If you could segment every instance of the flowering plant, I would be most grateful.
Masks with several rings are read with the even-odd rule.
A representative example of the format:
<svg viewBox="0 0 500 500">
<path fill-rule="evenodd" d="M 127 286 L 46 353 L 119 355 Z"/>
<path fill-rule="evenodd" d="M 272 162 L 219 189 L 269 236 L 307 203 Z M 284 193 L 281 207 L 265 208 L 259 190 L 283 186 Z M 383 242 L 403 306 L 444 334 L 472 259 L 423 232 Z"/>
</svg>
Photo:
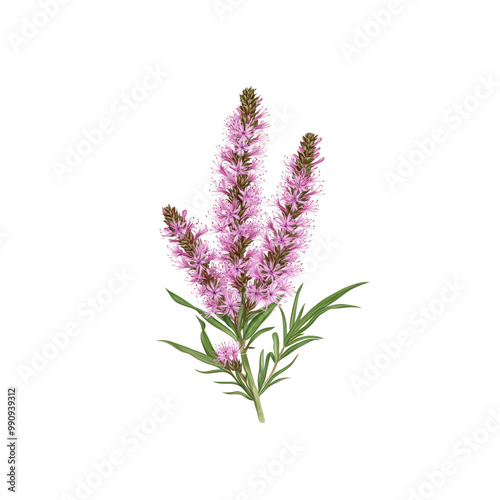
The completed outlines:
<svg viewBox="0 0 500 500">
<path fill-rule="evenodd" d="M 310 133 L 303 136 L 297 153 L 285 159 L 285 171 L 277 196 L 272 200 L 273 214 L 265 215 L 263 208 L 262 182 L 268 113 L 261 106 L 262 100 L 253 88 L 245 88 L 240 96 L 240 105 L 226 123 L 227 141 L 218 151 L 214 168 L 213 191 L 218 195 L 212 214 L 216 247 L 204 239 L 208 229 L 170 205 L 163 208 L 165 226 L 161 234 L 168 239 L 172 257 L 177 266 L 185 270 L 202 304 L 200 309 L 168 290 L 171 297 L 177 303 L 195 310 L 201 329 L 201 342 L 204 353 L 170 341 L 162 340 L 213 368 L 199 373 L 228 375 L 231 379 L 216 383 L 237 385 L 241 390 L 224 393 L 243 397 L 254 402 L 260 422 L 265 422 L 260 397 L 268 388 L 288 378 L 279 376 L 292 366 L 297 356 L 287 365 L 278 369 L 278 365 L 294 351 L 322 337 L 304 334 L 321 315 L 330 310 L 357 306 L 334 303 L 348 291 L 365 283 L 357 283 L 328 296 L 304 314 L 304 305 L 299 310 L 299 298 L 302 284 L 294 294 L 293 279 L 301 273 L 300 257 L 307 248 L 311 237 L 312 215 L 317 209 L 317 197 L 321 192 L 318 165 L 321 161 L 318 135 Z M 261 351 L 257 379 L 253 376 L 247 354 L 258 337 L 266 333 L 272 336 L 273 347 L 270 352 Z M 207 335 L 206 322 L 228 335 L 232 340 L 214 346 Z M 263 325 L 276 307 L 282 316 L 282 336 Z M 282 308 L 286 298 L 295 295 L 288 321 Z"/>
</svg>

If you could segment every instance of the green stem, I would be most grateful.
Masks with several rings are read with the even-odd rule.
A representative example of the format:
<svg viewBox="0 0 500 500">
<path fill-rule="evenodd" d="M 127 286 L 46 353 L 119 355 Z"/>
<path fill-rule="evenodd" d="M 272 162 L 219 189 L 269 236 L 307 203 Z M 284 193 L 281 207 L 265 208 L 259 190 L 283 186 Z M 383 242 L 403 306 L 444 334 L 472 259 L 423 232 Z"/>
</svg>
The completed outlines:
<svg viewBox="0 0 500 500">
<path fill-rule="evenodd" d="M 265 419 L 259 395 L 259 392 L 255 384 L 247 356 L 246 352 L 242 352 L 241 355 L 242 363 L 246 373 L 248 383 L 251 391 L 253 395 L 254 402 L 260 423 L 265 423 Z"/>
</svg>

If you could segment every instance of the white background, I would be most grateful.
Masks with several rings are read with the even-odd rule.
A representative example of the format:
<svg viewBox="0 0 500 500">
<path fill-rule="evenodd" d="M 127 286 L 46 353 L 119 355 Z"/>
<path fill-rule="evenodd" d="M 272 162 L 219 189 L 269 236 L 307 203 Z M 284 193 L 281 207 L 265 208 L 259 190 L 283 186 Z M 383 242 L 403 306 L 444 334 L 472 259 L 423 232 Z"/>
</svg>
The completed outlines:
<svg viewBox="0 0 500 500">
<path fill-rule="evenodd" d="M 1 5 L 1 87 L 0 276 L 3 386 L 18 386 L 18 499 L 77 499 L 76 486 L 94 472 L 92 463 L 105 461 L 115 451 L 124 459 L 88 498 L 208 499 L 215 500 L 331 498 L 385 500 L 410 498 L 410 489 L 439 499 L 499 498 L 500 436 L 488 415 L 499 408 L 498 256 L 499 86 L 480 102 L 473 98 L 481 78 L 500 83 L 498 7 L 492 0 L 458 1 L 403 0 L 384 27 L 368 23 L 369 39 L 360 34 L 375 13 L 396 5 L 385 1 L 221 1 L 217 10 L 211 1 L 69 1 L 41 28 L 25 28 L 41 8 L 34 0 L 19 0 Z M 308 305 L 349 284 L 366 280 L 371 283 L 350 293 L 345 300 L 363 308 L 332 312 L 317 322 L 313 332 L 326 338 L 305 347 L 290 372 L 292 379 L 270 389 L 262 398 L 267 424 L 259 424 L 253 406 L 242 398 L 226 397 L 210 377 L 194 372 L 203 365 L 156 340 L 169 339 L 200 349 L 198 324 L 193 314 L 169 300 L 164 286 L 189 299 L 193 298 L 182 273 L 172 267 L 159 232 L 162 206 L 172 203 L 202 215 L 211 202 L 204 194 L 216 145 L 221 143 L 224 120 L 237 105 L 240 90 L 255 85 L 274 119 L 268 155 L 266 193 L 271 195 L 280 177 L 283 156 L 294 152 L 302 134 L 310 131 L 321 134 L 325 190 L 307 263 L 308 273 L 303 295 Z M 115 126 L 80 164 L 58 178 L 53 167 L 106 117 Z M 399 155 L 406 157 L 439 127 L 447 138 L 391 190 L 386 172 L 398 175 Z M 178 408 L 134 450 L 121 437 L 155 415 L 156 398 L 168 398 Z M 20 374 L 51 342 L 49 335 L 59 333 L 72 321 L 82 330 L 42 368 L 24 379 Z M 134 93 L 144 99 L 129 114 L 115 103 L 142 82 L 149 66 L 170 73 L 154 90 Z M 133 277 L 91 321 L 86 300 L 103 296 L 114 271 Z M 452 461 L 456 470 L 435 491 L 424 482 L 445 461 Z M 394 341 L 404 331 L 411 343 L 389 362 L 380 345 Z M 448 280 L 460 284 L 460 292 L 445 292 L 447 305 L 440 298 Z M 466 434 L 485 442 L 482 446 L 457 444 Z M 470 110 L 468 118 L 457 119 L 455 109 L 465 101 Z M 293 459 L 283 443 L 294 443 L 301 449 Z M 370 375 L 359 392 L 352 381 Z M 434 312 L 428 321 L 419 315 L 430 306 Z M 387 368 L 365 370 L 375 360 Z M 6 448 L 2 446 L 2 471 L 6 471 Z M 357 51 L 346 58 L 347 43 Z"/>
</svg>

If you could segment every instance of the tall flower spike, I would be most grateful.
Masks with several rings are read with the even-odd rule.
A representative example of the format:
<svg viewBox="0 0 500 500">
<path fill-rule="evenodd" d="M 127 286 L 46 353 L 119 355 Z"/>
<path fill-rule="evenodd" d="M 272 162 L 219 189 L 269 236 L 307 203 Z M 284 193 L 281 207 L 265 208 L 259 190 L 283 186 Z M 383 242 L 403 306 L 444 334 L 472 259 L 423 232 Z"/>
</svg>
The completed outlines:
<svg viewBox="0 0 500 500">
<path fill-rule="evenodd" d="M 215 299 L 219 303 L 223 303 L 225 298 L 222 293 L 217 272 L 211 263 L 217 255 L 201 237 L 207 232 L 207 227 L 201 227 L 193 220 L 187 218 L 187 211 L 179 213 L 177 209 L 169 205 L 163 208 L 165 227 L 162 232 L 162 236 L 169 239 L 171 246 L 171 254 L 175 264 L 180 268 L 186 270 L 190 281 L 195 284 L 198 294 L 207 301 Z"/>
<path fill-rule="evenodd" d="M 250 292 L 250 297 L 257 303 L 259 298 L 268 304 L 292 293 L 292 278 L 301 272 L 300 253 L 305 251 L 308 247 L 311 234 L 312 222 L 309 216 L 317 210 L 317 201 L 313 198 L 321 192 L 319 176 L 317 165 L 322 162 L 324 158 L 319 158 L 320 149 L 318 145 L 321 140 L 316 134 L 308 133 L 303 138 L 296 154 L 285 161 L 286 168 L 279 192 L 274 201 L 276 209 L 272 218 L 268 220 L 263 237 L 265 251 L 255 256 L 253 260 L 250 273 L 254 279 Z"/>
<path fill-rule="evenodd" d="M 214 171 L 217 177 L 214 183 L 214 190 L 220 194 L 220 198 L 216 201 L 214 208 L 214 229 L 217 234 L 220 252 L 220 267 L 223 286 L 230 296 L 233 291 L 240 296 L 249 282 L 248 267 L 251 257 L 255 251 L 251 245 L 261 231 L 261 188 L 262 158 L 265 152 L 264 146 L 267 139 L 264 129 L 269 125 L 266 121 L 267 113 L 261 106 L 261 99 L 253 88 L 245 88 L 240 96 L 240 106 L 226 122 L 227 132 L 227 143 L 220 148 L 216 159 Z M 233 310 L 226 306 L 226 312 L 233 317 Z M 230 307 L 240 307 L 240 304 L 234 304 Z"/>
</svg>

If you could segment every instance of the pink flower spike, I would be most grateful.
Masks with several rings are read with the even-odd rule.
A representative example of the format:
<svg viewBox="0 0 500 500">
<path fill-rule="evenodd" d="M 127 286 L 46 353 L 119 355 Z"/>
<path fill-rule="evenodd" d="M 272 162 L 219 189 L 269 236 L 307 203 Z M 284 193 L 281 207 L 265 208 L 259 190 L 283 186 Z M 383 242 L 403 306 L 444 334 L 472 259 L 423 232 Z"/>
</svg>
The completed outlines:
<svg viewBox="0 0 500 500">
<path fill-rule="evenodd" d="M 164 208 L 165 227 L 160 233 L 168 240 L 172 259 L 177 266 L 185 270 L 207 314 L 217 316 L 228 315 L 233 321 L 237 318 L 242 305 L 242 298 L 246 297 L 244 306 L 247 311 L 280 301 L 291 293 L 293 280 L 301 270 L 301 254 L 306 251 L 311 240 L 312 218 L 317 209 L 317 196 L 322 193 L 317 165 L 323 161 L 318 145 L 321 139 L 312 133 L 304 135 L 295 153 L 285 158 L 285 170 L 277 195 L 269 200 L 262 200 L 265 147 L 267 142 L 268 113 L 261 105 L 262 100 L 253 88 L 247 88 L 240 94 L 240 104 L 227 120 L 223 146 L 218 148 L 213 167 L 212 192 L 217 196 L 211 214 L 216 249 L 203 240 L 208 229 L 189 217 L 186 211 L 179 211 L 170 206 Z M 266 214 L 263 209 L 267 206 L 274 207 L 274 214 Z"/>
</svg>

